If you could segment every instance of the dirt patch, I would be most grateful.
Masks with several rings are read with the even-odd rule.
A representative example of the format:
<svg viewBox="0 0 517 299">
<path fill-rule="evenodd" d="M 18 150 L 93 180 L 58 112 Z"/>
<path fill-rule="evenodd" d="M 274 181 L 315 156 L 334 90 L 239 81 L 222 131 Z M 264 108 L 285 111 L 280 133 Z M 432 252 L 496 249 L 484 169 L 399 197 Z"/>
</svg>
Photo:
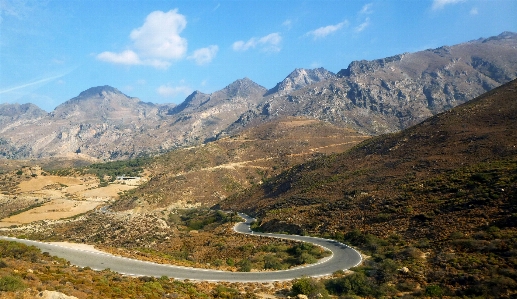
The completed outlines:
<svg viewBox="0 0 517 299">
<path fill-rule="evenodd" d="M 118 193 L 128 190 L 134 189 L 136 186 L 129 185 L 123 184 L 110 184 L 109 186 L 94 189 L 81 191 L 77 193 L 78 196 L 92 200 L 97 199 L 115 199 L 119 197 Z"/>
<path fill-rule="evenodd" d="M 82 250 L 87 251 L 102 253 L 106 253 L 104 252 L 99 250 L 94 247 L 94 245 L 84 244 L 77 243 L 63 242 L 50 242 L 48 243 L 58 245 L 60 246 L 69 248 L 73 248 Z"/>
<path fill-rule="evenodd" d="M 290 128 L 307 125 L 313 124 L 318 122 L 317 120 L 309 119 L 301 119 L 299 120 L 294 120 L 282 122 L 279 123 L 281 128 Z"/>
<path fill-rule="evenodd" d="M 26 224 L 34 221 L 47 220 L 54 220 L 71 217 L 92 210 L 102 203 L 101 202 L 95 201 L 79 201 L 64 199 L 56 199 L 46 203 L 39 207 L 34 208 L 28 211 L 3 219 L 0 223 L 0 227 L 7 227 L 13 225 Z"/>
<path fill-rule="evenodd" d="M 121 192 L 136 188 L 144 180 L 139 178 L 123 181 L 117 181 L 104 187 L 99 187 L 99 181 L 96 177 L 87 175 L 85 176 L 69 177 L 46 175 L 42 175 L 41 171 L 34 173 L 33 169 L 40 170 L 32 167 L 29 171 L 37 176 L 24 181 L 19 182 L 10 194 L 0 196 L 0 203 L 7 211 L 1 215 L 5 218 L 0 221 L 0 227 L 25 224 L 35 221 L 46 220 L 55 220 L 72 217 L 89 211 L 96 208 L 104 202 L 117 199 Z M 12 215 L 23 210 L 27 210 L 18 214 Z"/>
<path fill-rule="evenodd" d="M 28 181 L 24 181 L 19 184 L 19 188 L 21 192 L 33 192 L 44 189 L 45 187 L 50 186 L 57 188 L 65 188 L 72 185 L 80 185 L 84 183 L 83 181 L 77 178 L 66 177 L 52 176 L 39 176 Z"/>
</svg>

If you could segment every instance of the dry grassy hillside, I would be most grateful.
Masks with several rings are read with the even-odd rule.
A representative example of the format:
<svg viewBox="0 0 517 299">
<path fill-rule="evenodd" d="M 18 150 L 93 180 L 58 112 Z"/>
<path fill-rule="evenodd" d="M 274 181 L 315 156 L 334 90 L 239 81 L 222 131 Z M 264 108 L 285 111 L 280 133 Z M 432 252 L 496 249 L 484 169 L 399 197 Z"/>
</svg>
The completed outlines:
<svg viewBox="0 0 517 299">
<path fill-rule="evenodd" d="M 409 189 L 421 186 L 422 191 L 433 181 L 457 171 L 464 173 L 474 173 L 479 169 L 498 165 L 512 165 L 517 155 L 517 108 L 516 93 L 517 80 L 512 82 L 468 103 L 429 119 L 414 127 L 398 133 L 376 137 L 362 143 L 350 151 L 321 158 L 297 166 L 246 192 L 244 196 L 236 196 L 224 202 L 223 207 L 249 211 L 259 215 L 266 221 L 299 214 L 306 216 L 289 221 L 313 232 L 321 232 L 331 228 L 359 228 L 365 225 L 361 219 L 374 216 L 380 212 L 394 214 L 387 225 L 382 220 L 377 224 L 371 224 L 371 229 L 387 235 L 392 231 L 406 232 L 409 224 L 393 223 L 397 218 L 408 219 L 429 207 L 407 198 Z M 405 216 L 400 218 L 397 208 L 402 206 L 412 211 Z M 508 197 L 513 190 L 492 190 L 502 197 Z M 326 225 L 319 228 L 308 226 L 306 219 Z M 335 217 L 333 212 L 350 214 L 345 217 Z M 468 193 L 470 189 L 465 186 L 462 192 Z M 297 213 L 293 213 L 293 206 L 297 206 Z M 357 206 L 357 199 L 361 199 L 362 204 Z"/>
<path fill-rule="evenodd" d="M 123 200 L 116 203 L 113 208 L 119 210 L 137 207 L 163 208 L 174 207 L 212 206 L 229 195 L 254 185 L 259 185 L 267 178 L 295 165 L 324 154 L 342 152 L 370 137 L 348 129 L 341 128 L 319 121 L 293 117 L 274 121 L 223 139 L 200 146 L 178 150 L 158 157 L 149 168 L 152 178 L 149 183 L 130 193 Z"/>
<path fill-rule="evenodd" d="M 433 290 L 439 289 L 438 293 L 463 296 L 506 297 L 517 292 L 516 258 L 517 166 L 517 80 L 507 84 L 450 111 L 438 115 L 402 132 L 373 138 L 344 153 L 323 157 L 295 167 L 261 185 L 226 200 L 221 204 L 222 208 L 246 211 L 261 218 L 259 229 L 271 231 L 307 232 L 346 240 L 374 256 L 370 270 L 362 273 L 378 273 L 368 278 L 378 292 L 380 286 L 403 284 L 398 290 L 408 290 L 416 294 L 436 294 Z M 396 267 L 409 269 L 406 274 L 395 271 Z M 386 262 L 395 268 L 388 272 Z M 480 273 L 476 267 L 484 267 Z M 422 289 L 426 284 L 430 289 Z"/>
</svg>

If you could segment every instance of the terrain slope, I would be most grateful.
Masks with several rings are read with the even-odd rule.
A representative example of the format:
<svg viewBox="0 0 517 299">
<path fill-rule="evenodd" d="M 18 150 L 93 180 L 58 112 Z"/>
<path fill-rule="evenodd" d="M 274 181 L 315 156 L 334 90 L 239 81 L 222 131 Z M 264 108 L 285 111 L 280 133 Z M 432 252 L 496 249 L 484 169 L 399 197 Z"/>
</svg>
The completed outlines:
<svg viewBox="0 0 517 299">
<path fill-rule="evenodd" d="M 402 283 L 416 292 L 419 286 L 435 284 L 443 295 L 506 297 L 517 291 L 514 272 L 516 224 L 517 172 L 517 79 L 460 106 L 432 117 L 417 125 L 397 133 L 383 135 L 367 140 L 349 151 L 319 158 L 292 168 L 260 185 L 225 200 L 220 204 L 222 208 L 247 212 L 259 218 L 258 228 L 267 231 L 282 231 L 301 234 L 306 233 L 329 236 L 355 244 L 375 257 L 370 266 L 381 276 L 371 276 L 377 285 Z M 388 280 L 382 273 L 389 262 L 394 267 L 407 267 L 403 272 L 390 272 Z M 476 270 L 482 265 L 485 269 L 480 272 Z"/>
</svg>

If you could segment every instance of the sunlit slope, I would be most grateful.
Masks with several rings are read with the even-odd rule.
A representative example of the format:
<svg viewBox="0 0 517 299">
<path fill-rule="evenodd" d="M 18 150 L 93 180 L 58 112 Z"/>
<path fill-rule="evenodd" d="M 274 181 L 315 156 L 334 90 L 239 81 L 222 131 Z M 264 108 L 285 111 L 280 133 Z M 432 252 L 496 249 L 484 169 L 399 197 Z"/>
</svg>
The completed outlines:
<svg viewBox="0 0 517 299">
<path fill-rule="evenodd" d="M 329 233 L 359 229 L 381 235 L 397 232 L 408 237 L 444 238 L 456 230 L 468 232 L 482 225 L 503 221 L 512 215 L 515 209 L 513 200 L 516 196 L 517 132 L 517 80 L 509 83 L 452 110 L 438 115 L 399 133 L 384 135 L 368 140 L 347 152 L 317 159 L 297 166 L 237 196 L 232 197 L 222 203 L 223 208 L 249 212 L 260 217 L 264 229 L 298 232 Z"/>
<path fill-rule="evenodd" d="M 229 195 L 254 185 L 260 185 L 263 180 L 292 166 L 323 154 L 342 152 L 370 137 L 348 129 L 337 127 L 324 122 L 302 118 L 285 118 L 271 122 L 223 139 L 200 146 L 177 150 L 159 157 L 149 167 L 152 179 L 146 184 L 128 195 L 113 207 L 117 209 L 125 209 L 137 207 L 165 207 L 212 206 Z"/>
</svg>

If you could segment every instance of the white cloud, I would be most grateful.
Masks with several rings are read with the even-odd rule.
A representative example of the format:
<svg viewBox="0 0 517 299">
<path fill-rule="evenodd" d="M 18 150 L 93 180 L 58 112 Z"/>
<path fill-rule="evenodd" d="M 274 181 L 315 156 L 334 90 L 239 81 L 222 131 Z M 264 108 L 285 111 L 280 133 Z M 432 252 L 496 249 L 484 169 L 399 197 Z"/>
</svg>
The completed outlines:
<svg viewBox="0 0 517 299">
<path fill-rule="evenodd" d="M 187 40 L 179 35 L 185 28 L 187 23 L 185 16 L 177 13 L 177 9 L 165 13 L 161 11 L 154 11 L 148 15 L 142 27 L 135 29 L 131 32 L 130 37 L 133 40 L 135 48 L 138 49 L 141 55 L 154 58 L 169 59 L 178 59 L 183 57 L 187 50 Z"/>
<path fill-rule="evenodd" d="M 97 59 L 102 61 L 107 62 L 118 64 L 131 65 L 135 65 L 142 64 L 141 60 L 140 59 L 136 53 L 130 50 L 127 50 L 120 53 L 116 53 L 107 51 L 101 53 L 96 56 Z"/>
<path fill-rule="evenodd" d="M 342 22 L 334 25 L 331 25 L 323 27 L 307 32 L 306 35 L 311 36 L 315 39 L 326 37 L 326 36 L 339 30 L 345 26 L 348 26 L 348 21 L 346 20 Z"/>
<path fill-rule="evenodd" d="M 436 10 L 443 9 L 446 5 L 460 3 L 460 2 L 464 2 L 466 0 L 434 0 L 432 6 L 432 10 Z"/>
<path fill-rule="evenodd" d="M 187 59 L 192 60 L 193 60 L 199 65 L 203 65 L 211 62 L 216 55 L 219 49 L 217 45 L 212 45 L 206 48 L 202 48 L 194 51 L 192 55 L 187 57 Z"/>
<path fill-rule="evenodd" d="M 167 68 L 171 65 L 171 61 L 182 59 L 187 51 L 187 40 L 179 35 L 185 29 L 187 22 L 185 16 L 179 14 L 175 8 L 167 12 L 155 11 L 149 14 L 142 26 L 131 31 L 130 36 L 132 44 L 129 50 L 118 53 L 107 51 L 100 53 L 95 57 L 99 60 L 115 64 L 134 65 L 147 65 L 163 69 Z"/>
<path fill-rule="evenodd" d="M 354 28 L 355 32 L 361 32 L 368 27 L 370 23 L 370 19 L 368 18 L 366 18 L 365 21 L 356 27 Z"/>
<path fill-rule="evenodd" d="M 254 37 L 245 42 L 241 41 L 234 42 L 232 46 L 233 50 L 238 51 L 246 51 L 252 48 L 260 47 L 264 51 L 277 52 L 281 49 L 280 45 L 282 38 L 279 33 L 272 33 L 260 38 L 256 38 Z"/>
<path fill-rule="evenodd" d="M 478 9 L 475 7 L 470 10 L 470 15 L 477 15 L 478 13 Z"/>
<path fill-rule="evenodd" d="M 157 92 L 160 95 L 164 97 L 174 97 L 178 95 L 183 95 L 187 96 L 192 93 L 192 89 L 189 87 L 184 85 L 178 86 L 162 85 L 158 87 Z"/>
<path fill-rule="evenodd" d="M 286 20 L 281 24 L 286 27 L 288 27 L 286 28 L 290 30 L 292 27 L 292 20 L 288 19 Z"/>
<path fill-rule="evenodd" d="M 57 75 L 47 77 L 29 82 L 20 84 L 19 85 L 6 88 L 0 89 L 0 94 L 2 94 L 7 93 L 34 86 L 41 86 L 51 81 L 55 80 L 64 76 L 68 74 L 71 71 L 67 71 L 67 72 Z"/>
<path fill-rule="evenodd" d="M 374 4 L 370 3 L 364 5 L 359 13 L 362 14 L 368 14 L 372 13 L 372 10 L 371 9 L 373 5 Z"/>
</svg>

